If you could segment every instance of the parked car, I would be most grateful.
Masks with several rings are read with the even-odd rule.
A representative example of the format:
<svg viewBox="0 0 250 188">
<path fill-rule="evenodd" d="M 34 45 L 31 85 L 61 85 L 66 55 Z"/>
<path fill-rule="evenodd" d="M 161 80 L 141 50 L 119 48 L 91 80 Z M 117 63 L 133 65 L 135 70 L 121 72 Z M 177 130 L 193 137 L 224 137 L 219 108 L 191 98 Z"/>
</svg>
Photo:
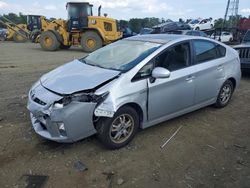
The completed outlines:
<svg viewBox="0 0 250 188">
<path fill-rule="evenodd" d="M 241 65 L 241 69 L 244 70 L 250 70 L 250 30 L 248 30 L 245 35 L 243 39 L 241 44 L 233 47 L 235 48 L 233 49 L 236 49 L 238 51 L 240 59 Z"/>
<path fill-rule="evenodd" d="M 138 34 L 134 32 L 128 27 L 125 28 L 121 30 L 123 33 L 123 37 L 121 38 L 127 38 Z"/>
<path fill-rule="evenodd" d="M 223 31 L 223 33 L 222 31 L 220 35 L 220 33 L 215 33 L 217 34 L 213 33 L 211 36 L 211 38 L 225 43 L 230 42 L 234 41 L 233 40 L 233 34 L 229 32 Z"/>
<path fill-rule="evenodd" d="M 213 28 L 214 26 L 214 22 L 212 18 L 208 18 L 210 19 L 195 19 L 190 22 L 189 23 L 190 27 L 194 30 L 208 30 Z"/>
<path fill-rule="evenodd" d="M 106 46 L 84 57 L 64 65 L 42 76 L 32 87 L 28 95 L 28 106 L 31 116 L 32 125 L 36 133 L 45 138 L 59 142 L 73 142 L 87 137 L 96 133 L 103 144 L 109 148 L 113 149 L 122 147 L 131 141 L 139 129 L 144 129 L 170 119 L 212 104 L 219 108 L 225 107 L 229 103 L 234 91 L 238 87 L 241 77 L 240 64 L 238 54 L 233 48 L 208 38 L 182 35 L 157 34 L 153 35 L 139 35 L 121 40 Z"/>
<path fill-rule="evenodd" d="M 151 34 L 154 30 L 155 29 L 149 28 L 142 28 L 140 31 L 139 35 Z"/>
<path fill-rule="evenodd" d="M 187 24 L 179 22 L 168 22 L 164 23 L 157 25 L 152 28 L 155 30 L 150 33 L 156 34 L 163 33 L 167 33 L 171 31 L 180 30 L 191 30 L 191 27 Z"/>
<path fill-rule="evenodd" d="M 208 35 L 202 31 L 190 30 L 178 30 L 169 32 L 167 33 L 171 34 L 177 34 L 186 35 L 195 36 L 208 37 Z"/>
<path fill-rule="evenodd" d="M 7 29 L 3 28 L 0 28 L 0 40 L 4 40 L 2 41 L 6 40 L 7 34 Z"/>
</svg>

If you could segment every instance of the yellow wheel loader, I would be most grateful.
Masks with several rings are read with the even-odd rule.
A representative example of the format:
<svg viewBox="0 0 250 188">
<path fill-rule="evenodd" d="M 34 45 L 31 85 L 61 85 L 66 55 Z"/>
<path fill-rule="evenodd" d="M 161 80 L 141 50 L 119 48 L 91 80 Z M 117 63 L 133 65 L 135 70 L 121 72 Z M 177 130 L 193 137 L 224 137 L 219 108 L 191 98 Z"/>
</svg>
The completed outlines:
<svg viewBox="0 0 250 188">
<path fill-rule="evenodd" d="M 47 20 L 44 16 L 36 15 L 27 15 L 27 24 L 16 24 L 10 20 L 2 16 L 0 22 L 6 26 L 7 27 L 6 40 L 12 40 L 19 43 L 22 42 L 27 42 L 25 41 L 30 40 L 33 42 L 38 42 L 38 38 L 42 31 L 49 25 L 51 21 Z"/>
<path fill-rule="evenodd" d="M 45 50 L 54 51 L 60 49 L 67 49 L 73 46 L 81 46 L 85 52 L 92 52 L 104 45 L 108 44 L 117 40 L 122 37 L 122 32 L 119 31 L 118 25 L 116 20 L 111 18 L 106 17 L 101 15 L 100 11 L 101 7 L 99 7 L 98 16 L 93 16 L 92 7 L 94 6 L 86 2 L 68 2 L 66 6 L 68 13 L 68 19 L 67 21 L 59 19 L 52 22 L 46 26 L 41 34 L 39 39 L 41 47 Z"/>
<path fill-rule="evenodd" d="M 1 23 L 6 26 L 7 30 L 6 35 L 6 39 L 4 40 L 12 40 L 18 43 L 25 42 L 28 40 L 29 32 L 29 31 L 26 24 L 16 24 L 11 21 L 8 19 L 2 16 L 0 22 Z"/>
</svg>

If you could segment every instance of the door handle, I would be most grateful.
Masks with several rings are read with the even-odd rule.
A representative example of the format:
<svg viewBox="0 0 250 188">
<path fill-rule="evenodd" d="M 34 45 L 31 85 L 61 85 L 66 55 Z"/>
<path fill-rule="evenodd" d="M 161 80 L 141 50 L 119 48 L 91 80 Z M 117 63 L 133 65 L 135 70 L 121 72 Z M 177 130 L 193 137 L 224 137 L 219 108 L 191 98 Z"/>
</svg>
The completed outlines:
<svg viewBox="0 0 250 188">
<path fill-rule="evenodd" d="M 195 76 L 188 76 L 186 79 L 186 81 L 190 81 L 195 79 Z"/>
</svg>

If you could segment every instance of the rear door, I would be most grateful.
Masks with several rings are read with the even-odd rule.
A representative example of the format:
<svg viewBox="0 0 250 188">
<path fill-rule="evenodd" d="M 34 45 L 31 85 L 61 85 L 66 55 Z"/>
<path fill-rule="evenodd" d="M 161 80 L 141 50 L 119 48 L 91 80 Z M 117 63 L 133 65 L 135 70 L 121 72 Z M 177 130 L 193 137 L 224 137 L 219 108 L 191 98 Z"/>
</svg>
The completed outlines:
<svg viewBox="0 0 250 188">
<path fill-rule="evenodd" d="M 196 88 L 195 95 L 195 104 L 200 104 L 206 102 L 207 102 L 216 98 L 222 83 L 225 73 L 224 67 L 225 59 L 223 56 L 225 56 L 225 51 L 226 49 L 222 46 L 216 43 L 210 41 L 204 40 L 194 40 L 192 41 L 194 53 L 194 61 L 193 63 L 196 70 L 195 79 L 195 84 Z"/>
<path fill-rule="evenodd" d="M 170 47 L 160 54 L 154 59 L 155 65 L 157 67 L 162 67 L 168 69 L 171 73 L 170 77 L 168 78 L 152 80 L 150 77 L 148 80 L 148 89 L 149 87 L 148 96 L 148 117 L 149 121 L 157 119 L 167 115 L 169 115 L 187 108 L 194 104 L 194 100 L 195 88 L 194 81 L 195 68 L 190 65 L 191 59 L 190 42 L 184 42 Z"/>
</svg>

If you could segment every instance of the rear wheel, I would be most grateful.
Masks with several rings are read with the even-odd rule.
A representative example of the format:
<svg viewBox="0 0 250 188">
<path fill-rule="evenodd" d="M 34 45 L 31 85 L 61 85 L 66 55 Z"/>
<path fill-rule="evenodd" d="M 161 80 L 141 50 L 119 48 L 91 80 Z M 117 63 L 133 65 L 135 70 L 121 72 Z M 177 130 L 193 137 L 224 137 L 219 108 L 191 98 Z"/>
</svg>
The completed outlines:
<svg viewBox="0 0 250 188">
<path fill-rule="evenodd" d="M 84 33 L 83 32 L 81 39 L 81 45 L 82 47 L 85 52 L 89 52 L 89 53 L 94 51 L 102 47 L 103 43 L 101 38 L 98 33 L 97 33 L 94 31 L 88 31 Z"/>
<path fill-rule="evenodd" d="M 229 80 L 227 80 L 222 86 L 221 88 L 218 96 L 215 105 L 217 108 L 222 108 L 226 106 L 229 102 L 233 94 L 234 88 L 233 83 Z"/>
<path fill-rule="evenodd" d="M 122 147 L 129 143 L 132 140 L 136 133 L 139 127 L 139 118 L 137 112 L 132 108 L 128 106 L 125 106 L 118 110 L 115 114 L 113 118 L 103 118 L 98 121 L 96 128 L 97 128 L 98 136 L 99 139 L 107 148 L 112 149 L 117 149 Z"/>
<path fill-rule="evenodd" d="M 40 39 L 40 44 L 43 49 L 49 51 L 55 51 L 59 49 L 60 45 L 60 43 L 57 38 L 55 34 L 49 31 L 45 31 L 47 32 L 42 32 Z"/>
<path fill-rule="evenodd" d="M 36 29 L 37 30 L 33 30 L 30 35 L 30 40 L 34 43 L 36 43 L 39 35 L 41 34 L 41 31 Z"/>
<path fill-rule="evenodd" d="M 198 27 L 196 27 L 195 30 L 199 31 L 201 29 Z"/>
<path fill-rule="evenodd" d="M 26 36 L 25 32 L 19 30 L 18 32 L 22 34 L 23 35 L 17 34 L 19 33 L 14 33 L 13 38 L 14 41 L 18 43 L 22 43 L 27 42 L 27 38 L 23 36 Z"/>
</svg>

